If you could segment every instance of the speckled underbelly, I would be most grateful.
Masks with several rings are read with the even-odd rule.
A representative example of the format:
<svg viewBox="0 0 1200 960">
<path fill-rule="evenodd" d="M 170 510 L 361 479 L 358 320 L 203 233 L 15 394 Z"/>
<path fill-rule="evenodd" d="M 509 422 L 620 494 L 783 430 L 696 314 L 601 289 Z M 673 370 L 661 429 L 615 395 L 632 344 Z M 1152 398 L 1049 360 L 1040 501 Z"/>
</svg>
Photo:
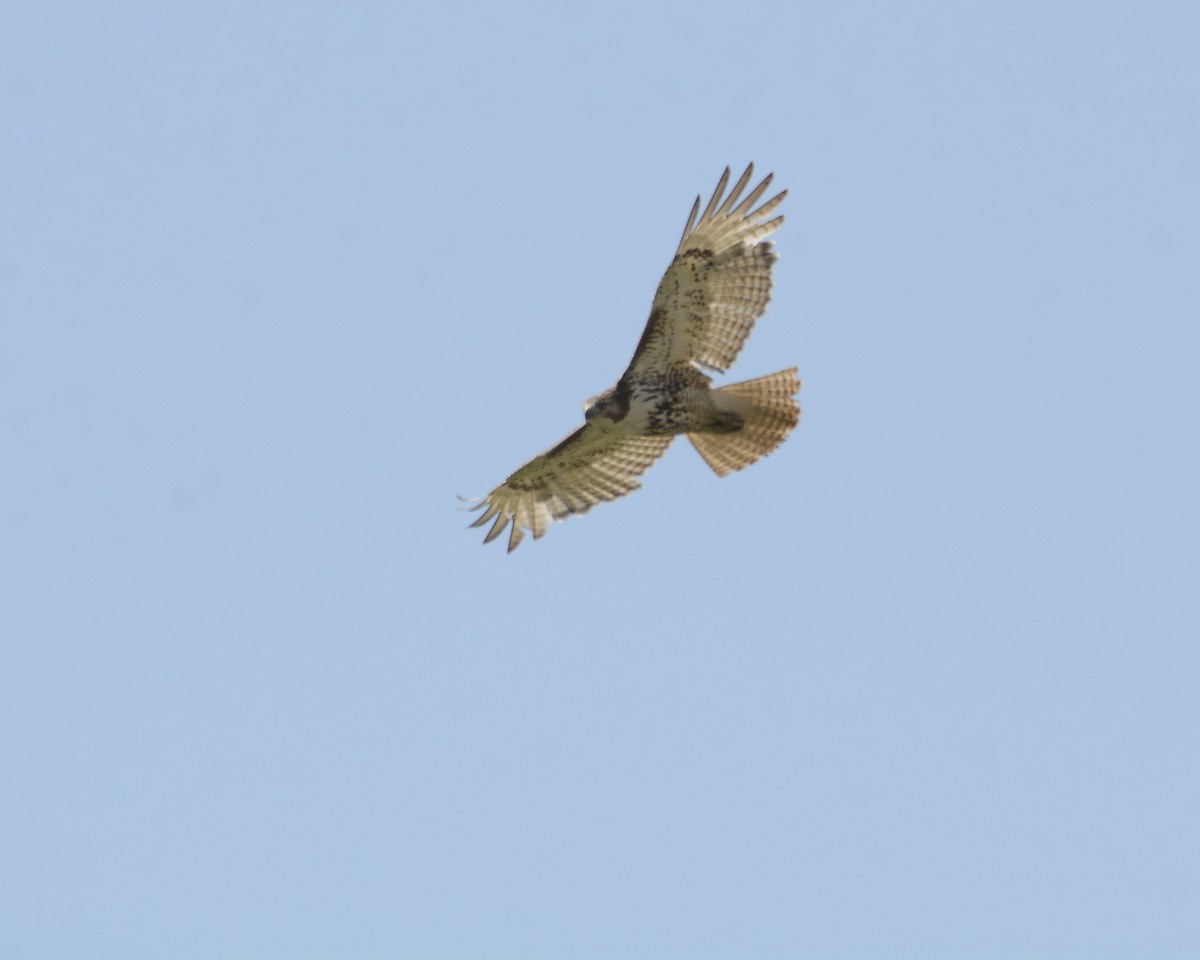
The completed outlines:
<svg viewBox="0 0 1200 960">
<path fill-rule="evenodd" d="M 669 379 L 643 381 L 635 385 L 632 392 L 629 417 L 642 435 L 674 435 L 701 429 L 711 423 L 716 415 L 716 410 L 707 387 Z"/>
</svg>

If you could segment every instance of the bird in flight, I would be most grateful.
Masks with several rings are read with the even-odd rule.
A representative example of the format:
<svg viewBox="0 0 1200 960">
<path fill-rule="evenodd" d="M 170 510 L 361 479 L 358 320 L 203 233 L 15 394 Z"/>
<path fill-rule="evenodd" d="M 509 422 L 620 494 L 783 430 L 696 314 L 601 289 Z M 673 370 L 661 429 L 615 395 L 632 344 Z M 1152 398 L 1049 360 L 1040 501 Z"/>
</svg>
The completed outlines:
<svg viewBox="0 0 1200 960">
<path fill-rule="evenodd" d="M 772 173 L 740 199 L 754 172 L 752 163 L 725 197 L 731 171 L 727 167 L 702 214 L 697 196 L 674 257 L 657 289 L 646 326 L 629 365 L 615 385 L 585 404 L 585 424 L 548 450 L 530 460 L 472 508 L 485 510 L 472 527 L 495 520 L 483 543 L 496 539 L 511 524 L 507 551 L 515 550 L 529 529 L 539 539 L 554 521 L 585 512 L 596 504 L 620 498 L 641 486 L 637 479 L 663 454 L 676 435 L 684 434 L 719 477 L 744 468 L 778 447 L 797 423 L 801 409 L 794 398 L 801 386 L 795 367 L 758 379 L 713 388 L 703 369 L 724 372 L 732 364 L 770 298 L 771 270 L 777 257 L 769 240 L 785 218 L 773 215 L 787 194 L 785 190 L 755 208 L 772 181 Z"/>
</svg>

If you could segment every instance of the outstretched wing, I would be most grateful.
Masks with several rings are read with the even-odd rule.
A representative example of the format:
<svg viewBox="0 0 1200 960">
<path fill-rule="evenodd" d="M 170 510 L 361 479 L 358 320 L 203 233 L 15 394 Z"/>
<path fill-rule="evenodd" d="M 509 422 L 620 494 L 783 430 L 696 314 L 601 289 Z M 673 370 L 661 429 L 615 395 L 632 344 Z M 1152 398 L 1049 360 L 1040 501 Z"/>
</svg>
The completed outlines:
<svg viewBox="0 0 1200 960">
<path fill-rule="evenodd" d="M 727 167 L 702 215 L 697 196 L 676 254 L 658 287 L 648 322 L 625 376 L 632 377 L 652 372 L 660 373 L 672 365 L 693 362 L 724 373 L 736 358 L 758 317 L 764 313 L 770 297 L 771 269 L 776 259 L 771 243 L 763 241 L 783 223 L 783 215 L 771 217 L 786 196 L 786 190 L 754 209 L 773 178 L 770 174 L 739 203 L 739 199 L 754 172 L 752 163 L 722 202 L 731 171 Z"/>
<path fill-rule="evenodd" d="M 508 551 L 514 550 L 524 537 L 524 529 L 532 530 L 535 539 L 543 536 L 552 521 L 583 513 L 596 504 L 624 496 L 641 486 L 637 480 L 666 450 L 673 437 L 628 436 L 612 433 L 588 423 L 522 467 L 472 509 L 488 508 L 471 526 L 479 526 L 496 517 L 483 543 L 491 542 L 512 522 Z"/>
</svg>

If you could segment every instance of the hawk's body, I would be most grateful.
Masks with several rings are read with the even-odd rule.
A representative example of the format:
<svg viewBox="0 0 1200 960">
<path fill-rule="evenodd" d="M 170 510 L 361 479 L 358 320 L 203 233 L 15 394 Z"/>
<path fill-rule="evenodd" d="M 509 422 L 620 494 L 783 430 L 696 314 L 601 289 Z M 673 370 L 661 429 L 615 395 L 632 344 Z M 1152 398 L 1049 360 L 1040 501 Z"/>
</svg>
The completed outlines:
<svg viewBox="0 0 1200 960">
<path fill-rule="evenodd" d="M 510 523 L 509 551 L 518 545 L 529 528 L 538 539 L 551 523 L 637 489 L 637 478 L 660 457 L 675 436 L 684 432 L 718 476 L 743 468 L 777 447 L 799 420 L 799 406 L 793 398 L 801 387 L 794 368 L 763 378 L 713 389 L 703 367 L 723 372 L 732 363 L 769 299 L 771 268 L 777 257 L 766 238 L 782 224 L 783 216 L 770 217 L 786 195 L 785 191 L 752 210 L 772 180 L 770 174 L 738 204 L 753 171 L 750 165 L 724 201 L 720 202 L 730 175 L 727 168 L 702 216 L 697 198 L 674 259 L 660 283 L 646 328 L 627 370 L 613 387 L 587 404 L 585 425 L 514 473 L 476 507 L 486 509 L 474 526 L 496 519 L 484 542 L 495 539 Z"/>
</svg>

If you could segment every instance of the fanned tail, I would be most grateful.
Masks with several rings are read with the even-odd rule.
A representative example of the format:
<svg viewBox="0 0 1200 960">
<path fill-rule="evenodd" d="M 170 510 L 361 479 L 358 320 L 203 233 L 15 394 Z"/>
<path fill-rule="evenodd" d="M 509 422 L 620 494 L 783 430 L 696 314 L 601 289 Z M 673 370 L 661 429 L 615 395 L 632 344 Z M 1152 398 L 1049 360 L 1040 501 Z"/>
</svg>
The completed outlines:
<svg viewBox="0 0 1200 960">
<path fill-rule="evenodd" d="M 800 405 L 794 398 L 802 386 L 795 367 L 768 376 L 721 387 L 712 391 L 712 398 L 721 412 L 736 414 L 742 418 L 741 428 L 730 432 L 689 433 L 687 438 L 719 477 L 750 465 L 779 446 L 799 421 Z"/>
</svg>

